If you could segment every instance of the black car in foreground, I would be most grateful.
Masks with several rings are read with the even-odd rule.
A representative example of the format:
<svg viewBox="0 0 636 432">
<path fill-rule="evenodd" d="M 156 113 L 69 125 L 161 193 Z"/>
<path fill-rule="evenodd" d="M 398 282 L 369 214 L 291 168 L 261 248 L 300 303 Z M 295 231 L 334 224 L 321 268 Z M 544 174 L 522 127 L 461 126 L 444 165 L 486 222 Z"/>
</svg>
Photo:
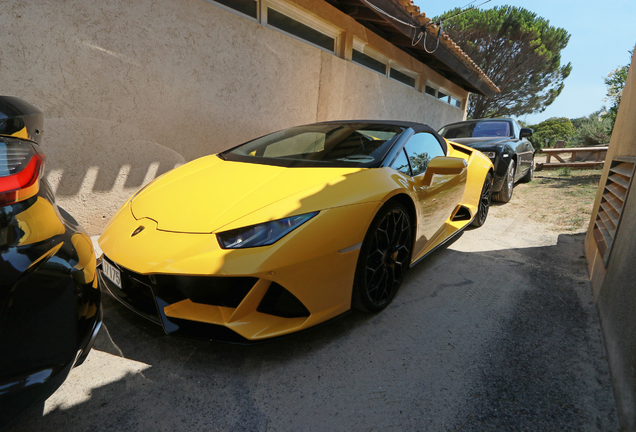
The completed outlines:
<svg viewBox="0 0 636 432">
<path fill-rule="evenodd" d="M 438 133 L 448 140 L 474 148 L 480 151 L 490 158 L 495 168 L 492 199 L 504 203 L 510 201 L 515 183 L 532 181 L 534 165 L 534 148 L 526 138 L 532 136 L 532 129 L 522 128 L 514 119 L 504 118 L 495 119 L 476 119 L 449 124 L 441 128 Z"/>
<path fill-rule="evenodd" d="M 72 367 L 80 365 L 88 355 L 100 327 L 102 315 L 99 290 L 96 275 L 96 259 L 90 238 L 71 216 L 56 205 L 53 193 L 43 177 L 45 159 L 40 147 L 42 133 L 43 113 L 20 98 L 0 96 L 0 405 L 0 429 L 30 406 L 46 399 L 63 383 Z"/>
</svg>

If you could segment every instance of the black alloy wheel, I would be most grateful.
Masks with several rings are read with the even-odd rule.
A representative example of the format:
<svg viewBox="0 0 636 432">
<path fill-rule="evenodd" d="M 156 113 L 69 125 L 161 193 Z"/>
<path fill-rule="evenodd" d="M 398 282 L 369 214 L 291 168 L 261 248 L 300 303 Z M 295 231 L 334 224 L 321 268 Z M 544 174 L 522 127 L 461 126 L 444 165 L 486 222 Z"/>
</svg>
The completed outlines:
<svg viewBox="0 0 636 432">
<path fill-rule="evenodd" d="M 493 194 L 493 199 L 499 202 L 506 203 L 510 201 L 512 197 L 514 185 L 515 171 L 516 165 L 514 160 L 511 160 L 505 177 L 503 181 L 504 183 L 502 189 L 498 192 Z"/>
<path fill-rule="evenodd" d="M 481 227 L 485 223 L 488 213 L 491 202 L 493 182 L 493 177 L 490 171 L 487 175 L 483 185 L 478 207 L 478 211 L 470 225 L 477 227 Z"/>
<path fill-rule="evenodd" d="M 410 263 L 413 240 L 411 221 L 408 212 L 404 206 L 397 202 L 392 202 L 381 209 L 372 222 L 363 242 L 358 260 L 352 296 L 352 306 L 358 309 L 369 312 L 378 312 L 384 309 L 394 298 L 409 267 Z"/>
</svg>

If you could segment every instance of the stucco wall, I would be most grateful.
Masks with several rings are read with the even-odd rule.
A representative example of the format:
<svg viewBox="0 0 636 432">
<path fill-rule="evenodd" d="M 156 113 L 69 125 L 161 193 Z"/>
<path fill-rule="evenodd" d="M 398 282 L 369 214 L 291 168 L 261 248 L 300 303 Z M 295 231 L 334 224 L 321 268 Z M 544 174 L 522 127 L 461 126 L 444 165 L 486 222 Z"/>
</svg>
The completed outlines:
<svg viewBox="0 0 636 432">
<path fill-rule="evenodd" d="M 5 2 L 0 10 L 0 60 L 1 94 L 21 97 L 46 112 L 43 147 L 47 157 L 47 176 L 60 202 L 92 235 L 100 232 L 111 215 L 139 186 L 177 165 L 284 127 L 332 119 L 369 118 L 423 121 L 435 127 L 463 118 L 465 112 L 378 74 L 202 0 L 180 0 Z M 321 7 L 357 32 L 363 27 L 326 4 Z M 431 71 L 426 78 L 442 84 L 446 81 Z"/>
<path fill-rule="evenodd" d="M 592 232 L 596 215 L 608 174 L 611 159 L 618 156 L 636 158 L 636 72 L 633 59 L 624 90 L 615 126 L 608 149 L 608 153 L 586 239 L 586 252 L 593 287 L 605 340 L 612 379 L 622 429 L 626 431 L 636 431 L 636 190 L 634 180 L 626 199 L 621 221 L 616 232 L 613 248 L 606 269 L 596 246 Z"/>
</svg>

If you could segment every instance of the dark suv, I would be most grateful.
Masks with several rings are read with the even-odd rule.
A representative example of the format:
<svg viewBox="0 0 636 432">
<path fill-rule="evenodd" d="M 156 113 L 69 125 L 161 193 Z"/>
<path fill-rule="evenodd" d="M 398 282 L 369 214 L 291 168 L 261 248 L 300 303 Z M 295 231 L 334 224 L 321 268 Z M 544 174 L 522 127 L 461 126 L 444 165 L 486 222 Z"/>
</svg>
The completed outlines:
<svg viewBox="0 0 636 432">
<path fill-rule="evenodd" d="M 37 108 L 19 98 L 0 96 L 0 353 L 0 429 L 30 406 L 47 398 L 63 383 L 72 367 L 81 364 L 88 355 L 101 324 L 102 312 L 96 274 L 96 259 L 90 238 L 71 216 L 56 205 L 54 196 L 43 175 L 45 159 L 39 144 L 42 136 L 43 114 Z"/>
</svg>

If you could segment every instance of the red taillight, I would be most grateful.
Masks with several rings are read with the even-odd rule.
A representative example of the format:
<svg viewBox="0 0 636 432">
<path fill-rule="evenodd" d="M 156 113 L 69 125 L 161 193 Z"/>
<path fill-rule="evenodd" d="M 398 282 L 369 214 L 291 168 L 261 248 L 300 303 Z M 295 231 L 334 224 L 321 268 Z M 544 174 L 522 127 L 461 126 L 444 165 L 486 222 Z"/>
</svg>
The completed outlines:
<svg viewBox="0 0 636 432">
<path fill-rule="evenodd" d="M 12 204 L 34 196 L 39 191 L 39 182 L 44 170 L 44 156 L 37 148 L 34 144 L 16 139 L 8 138 L 0 138 L 0 206 Z"/>
</svg>

